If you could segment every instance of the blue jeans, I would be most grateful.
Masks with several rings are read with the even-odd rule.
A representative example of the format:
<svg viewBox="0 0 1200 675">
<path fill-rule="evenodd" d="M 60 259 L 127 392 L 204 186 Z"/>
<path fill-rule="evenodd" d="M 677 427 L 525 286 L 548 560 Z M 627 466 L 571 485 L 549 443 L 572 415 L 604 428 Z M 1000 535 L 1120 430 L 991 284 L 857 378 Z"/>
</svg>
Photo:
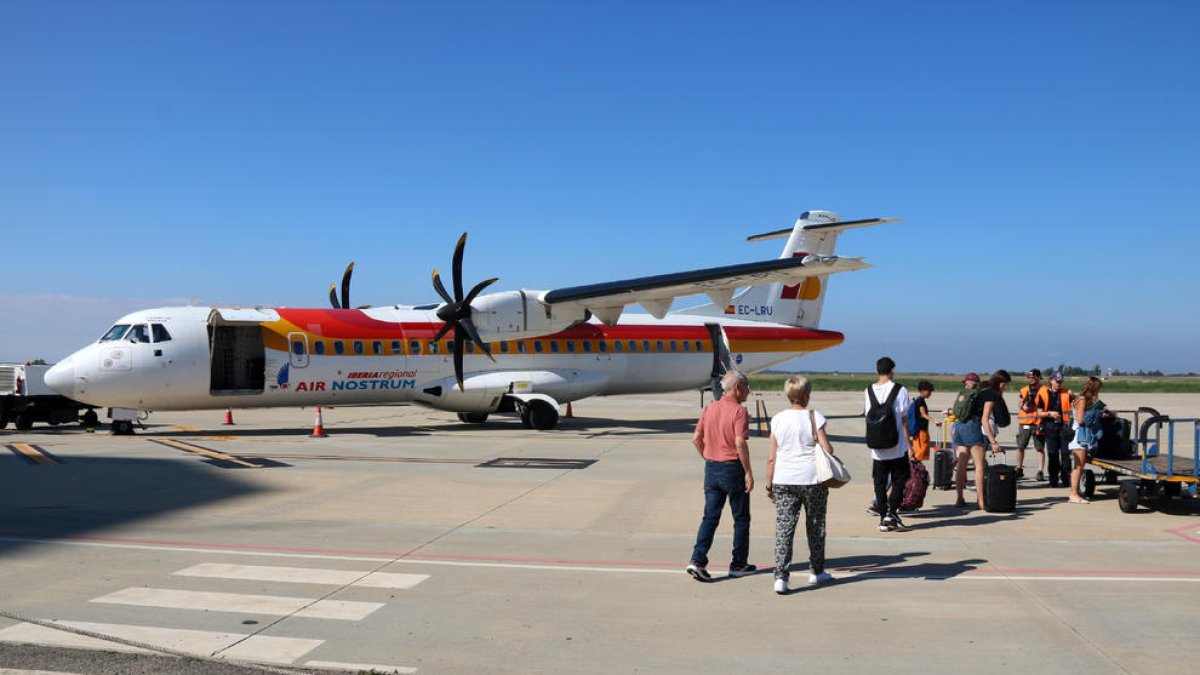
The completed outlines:
<svg viewBox="0 0 1200 675">
<path fill-rule="evenodd" d="M 734 531 L 731 567 L 740 567 L 747 564 L 751 515 L 750 510 L 750 495 L 745 492 L 745 473 L 740 461 L 720 462 L 706 460 L 704 485 L 705 501 L 704 515 L 699 528 L 691 561 L 706 567 L 708 563 L 708 552 L 711 547 L 727 497 L 734 521 Z"/>
</svg>

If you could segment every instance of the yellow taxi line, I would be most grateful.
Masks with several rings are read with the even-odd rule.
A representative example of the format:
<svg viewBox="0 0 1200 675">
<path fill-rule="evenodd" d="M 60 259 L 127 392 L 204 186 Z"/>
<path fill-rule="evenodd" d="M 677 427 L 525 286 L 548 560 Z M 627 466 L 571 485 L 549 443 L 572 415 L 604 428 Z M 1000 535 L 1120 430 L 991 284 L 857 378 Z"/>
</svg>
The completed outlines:
<svg viewBox="0 0 1200 675">
<path fill-rule="evenodd" d="M 245 461 L 237 457 L 198 446 L 171 439 L 154 438 L 148 439 L 158 443 L 210 458 L 229 462 L 250 468 L 262 468 L 262 464 L 257 464 Z"/>
</svg>

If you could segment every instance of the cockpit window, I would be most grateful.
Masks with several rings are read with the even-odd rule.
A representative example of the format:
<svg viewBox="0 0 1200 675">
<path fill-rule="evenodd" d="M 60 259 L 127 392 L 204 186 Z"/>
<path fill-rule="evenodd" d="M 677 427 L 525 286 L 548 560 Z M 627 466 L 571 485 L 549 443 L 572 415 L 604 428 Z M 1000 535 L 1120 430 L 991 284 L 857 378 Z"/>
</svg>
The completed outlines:
<svg viewBox="0 0 1200 675">
<path fill-rule="evenodd" d="M 150 341 L 149 327 L 144 324 L 134 325 L 128 335 L 128 340 L 137 343 L 149 343 Z"/>
<path fill-rule="evenodd" d="M 129 324 L 115 324 L 99 341 L 112 341 L 121 339 L 129 329 Z"/>
<path fill-rule="evenodd" d="M 156 343 L 166 342 L 171 340 L 171 336 L 164 326 L 158 323 L 151 324 L 153 340 Z"/>
</svg>

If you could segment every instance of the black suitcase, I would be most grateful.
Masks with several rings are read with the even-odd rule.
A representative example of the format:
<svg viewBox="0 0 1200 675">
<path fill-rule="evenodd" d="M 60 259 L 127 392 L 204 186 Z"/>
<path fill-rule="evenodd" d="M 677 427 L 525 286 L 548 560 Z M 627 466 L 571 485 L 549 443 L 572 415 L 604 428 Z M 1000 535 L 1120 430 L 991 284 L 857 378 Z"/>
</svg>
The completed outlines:
<svg viewBox="0 0 1200 675">
<path fill-rule="evenodd" d="M 1017 487 L 1017 471 L 1015 467 L 1002 464 L 990 464 L 985 468 L 984 487 L 984 507 L 987 512 L 1014 512 L 1016 507 Z"/>
<path fill-rule="evenodd" d="M 932 485 L 933 489 L 940 490 L 949 490 L 953 488 L 953 451 L 946 449 L 936 451 L 934 455 Z"/>
<path fill-rule="evenodd" d="M 1094 451 L 1094 457 L 1106 459 L 1126 459 L 1136 454 L 1130 439 L 1132 428 L 1131 422 L 1127 419 L 1118 417 L 1104 417 L 1102 421 L 1102 435 Z"/>
</svg>

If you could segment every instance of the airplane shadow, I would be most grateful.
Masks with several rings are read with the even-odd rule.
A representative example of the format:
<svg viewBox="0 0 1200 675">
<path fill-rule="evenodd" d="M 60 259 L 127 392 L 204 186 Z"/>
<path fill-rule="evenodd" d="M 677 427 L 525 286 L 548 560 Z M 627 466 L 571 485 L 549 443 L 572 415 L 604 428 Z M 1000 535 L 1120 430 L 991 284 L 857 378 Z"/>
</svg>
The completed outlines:
<svg viewBox="0 0 1200 675">
<path fill-rule="evenodd" d="M 200 463 L 160 459 L 73 457 L 54 465 L 29 465 L 14 457 L 0 457 L 0 559 L 13 550 L 45 539 L 82 538 L 164 514 L 244 496 L 264 490 L 248 483 L 231 471 L 216 471 Z"/>
</svg>

